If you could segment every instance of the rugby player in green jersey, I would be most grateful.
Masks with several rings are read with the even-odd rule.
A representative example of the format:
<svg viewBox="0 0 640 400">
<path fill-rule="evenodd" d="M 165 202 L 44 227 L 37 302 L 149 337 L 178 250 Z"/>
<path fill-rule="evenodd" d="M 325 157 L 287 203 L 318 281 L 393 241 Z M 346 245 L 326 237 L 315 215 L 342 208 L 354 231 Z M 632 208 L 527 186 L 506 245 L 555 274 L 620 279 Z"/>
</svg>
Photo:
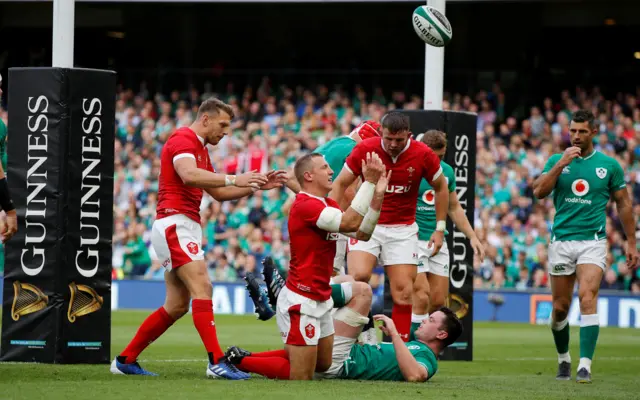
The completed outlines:
<svg viewBox="0 0 640 400">
<path fill-rule="evenodd" d="M 372 289 L 365 283 L 355 282 L 354 291 L 346 306 L 337 310 L 333 317 L 335 332 L 332 354 L 332 364 L 328 370 L 315 374 L 314 379 L 343 379 L 424 382 L 433 377 L 438 369 L 437 355 L 459 337 L 463 330 L 461 322 L 452 310 L 443 308 L 434 312 L 417 327 L 410 335 L 416 339 L 408 342 L 403 341 L 392 319 L 384 315 L 375 315 L 374 320 L 384 323 L 379 328 L 392 339 L 391 343 L 369 344 L 357 344 L 356 340 L 369 319 L 365 316 L 371 308 Z M 225 354 L 226 359 L 243 371 L 259 374 L 268 378 L 286 380 L 290 379 L 290 366 L 289 357 L 285 350 L 277 350 L 254 353 L 234 346 L 229 348 Z"/>
<path fill-rule="evenodd" d="M 6 146 L 7 132 L 7 128 L 1 118 L 0 121 L 0 156 L 1 160 L 0 169 L 0 207 L 5 214 L 0 219 L 0 234 L 2 243 L 6 243 L 17 231 L 17 214 L 10 195 L 5 173 L 7 166 Z M 0 99 L 2 96 L 2 77 L 0 74 Z M 4 252 L 4 248 L 2 248 L 3 254 Z"/>
<path fill-rule="evenodd" d="M 445 305 L 449 292 L 449 274 L 450 254 L 445 240 L 439 253 L 434 256 L 431 255 L 433 249 L 428 246 L 430 238 L 436 228 L 435 197 L 435 192 L 426 180 L 421 180 L 417 202 L 416 221 L 419 229 L 418 236 L 419 241 L 418 266 L 418 273 L 413 288 L 412 318 L 411 322 L 413 328 L 419 326 L 424 319 L 428 318 L 429 314 Z M 448 215 L 459 230 L 469 239 L 475 254 L 484 259 L 485 249 L 477 237 L 457 197 L 455 174 L 453 168 L 445 162 L 441 161 L 441 165 L 449 191 L 449 204 Z M 447 149 L 447 139 L 445 133 L 437 130 L 430 130 L 425 133 L 417 136 L 417 139 L 428 145 L 441 160 L 443 160 Z M 445 236 L 449 234 L 446 230 Z"/>
<path fill-rule="evenodd" d="M 635 268 L 638 263 L 638 251 L 636 247 L 635 224 L 631 201 L 624 178 L 624 171 L 616 160 L 594 149 L 593 140 L 598 133 L 594 115 L 589 110 L 579 110 L 573 116 L 569 127 L 571 144 L 563 153 L 551 156 L 545 166 L 542 174 L 534 183 L 534 194 L 539 200 L 551 194 L 556 212 L 553 223 L 551 242 L 549 248 L 549 269 L 553 301 L 551 321 L 551 328 L 558 355 L 557 380 L 571 380 L 571 358 L 569 352 L 569 334 L 568 317 L 575 284 L 577 279 L 581 315 L 580 326 L 580 359 L 577 371 L 577 383 L 591 383 L 591 365 L 599 333 L 600 320 L 597 311 L 598 290 L 606 268 L 607 249 L 606 230 L 606 207 L 611 197 L 615 200 L 619 217 L 627 238 L 626 258 L 629 268 Z"/>
</svg>

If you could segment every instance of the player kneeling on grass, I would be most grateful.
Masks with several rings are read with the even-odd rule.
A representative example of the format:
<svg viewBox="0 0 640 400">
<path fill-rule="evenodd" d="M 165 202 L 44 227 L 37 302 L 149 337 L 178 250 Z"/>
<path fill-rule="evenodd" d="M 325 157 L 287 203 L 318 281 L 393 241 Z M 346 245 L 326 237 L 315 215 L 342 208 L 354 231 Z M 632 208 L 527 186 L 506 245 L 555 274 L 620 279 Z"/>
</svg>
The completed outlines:
<svg viewBox="0 0 640 400">
<path fill-rule="evenodd" d="M 378 219 L 388 179 L 384 165 L 376 154 L 368 155 L 366 162 L 361 162 L 365 181 L 356 194 L 349 208 L 343 213 L 336 202 L 326 197 L 331 189 L 333 172 L 324 158 L 318 154 L 308 154 L 296 162 L 295 173 L 302 190 L 297 195 L 290 212 L 288 225 L 290 237 L 291 259 L 286 285 L 280 292 L 277 302 L 276 316 L 278 326 L 285 345 L 286 358 L 291 362 L 284 370 L 288 370 L 288 377 L 293 380 L 310 380 L 315 372 L 324 372 L 331 366 L 334 329 L 331 314 L 333 304 L 330 285 L 336 248 L 337 233 L 354 233 L 359 239 L 367 240 L 373 231 Z M 260 292 L 251 294 L 255 303 L 260 301 Z"/>
<path fill-rule="evenodd" d="M 392 343 L 381 343 L 377 345 L 356 344 L 356 340 L 369 320 L 365 315 L 370 311 L 372 293 L 370 285 L 360 282 L 350 281 L 340 284 L 345 290 L 344 296 L 350 296 L 346 306 L 337 310 L 332 318 L 335 328 L 335 338 L 332 349 L 332 363 L 327 370 L 316 374 L 315 378 L 424 382 L 434 376 L 438 368 L 437 355 L 445 348 L 456 341 L 462 332 L 462 324 L 455 314 L 447 307 L 434 312 L 410 333 L 416 340 L 404 342 L 391 319 L 383 315 L 375 315 L 373 320 L 382 321 L 381 331 L 392 338 Z M 237 347 L 230 347 L 226 353 L 227 360 L 243 371 L 256 373 L 272 379 L 290 379 L 291 364 L 286 350 L 279 350 L 256 353 L 251 353 Z"/>
</svg>

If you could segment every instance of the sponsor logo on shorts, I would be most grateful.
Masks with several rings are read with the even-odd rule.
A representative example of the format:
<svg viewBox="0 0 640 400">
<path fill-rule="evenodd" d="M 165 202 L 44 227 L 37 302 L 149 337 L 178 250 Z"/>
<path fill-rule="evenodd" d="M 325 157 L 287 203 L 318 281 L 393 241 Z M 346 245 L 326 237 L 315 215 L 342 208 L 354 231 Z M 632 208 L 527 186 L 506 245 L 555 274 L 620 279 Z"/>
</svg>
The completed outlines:
<svg viewBox="0 0 640 400">
<path fill-rule="evenodd" d="M 448 271 L 449 267 L 448 263 L 447 265 L 446 263 L 443 268 L 444 268 L 445 271 Z"/>
<path fill-rule="evenodd" d="M 350 246 L 351 244 L 352 246 L 357 244 L 358 242 L 358 240 L 354 238 L 350 238 L 349 242 Z"/>
<path fill-rule="evenodd" d="M 558 264 L 553 266 L 553 272 L 557 273 L 562 272 L 564 272 L 566 269 L 566 264 Z"/>
<path fill-rule="evenodd" d="M 433 206 L 435 203 L 435 191 L 431 189 L 425 191 L 422 196 L 422 200 L 428 205 L 429 205 Z"/>
<path fill-rule="evenodd" d="M 315 328 L 312 324 L 308 324 L 305 328 L 305 335 L 310 339 L 312 339 L 315 335 Z"/>
<path fill-rule="evenodd" d="M 199 250 L 199 246 L 194 242 L 190 242 L 187 244 L 187 248 L 191 254 L 196 255 L 198 254 Z"/>
<path fill-rule="evenodd" d="M 412 256 L 413 259 L 417 259 L 418 258 L 418 254 L 417 253 L 413 253 Z"/>
</svg>

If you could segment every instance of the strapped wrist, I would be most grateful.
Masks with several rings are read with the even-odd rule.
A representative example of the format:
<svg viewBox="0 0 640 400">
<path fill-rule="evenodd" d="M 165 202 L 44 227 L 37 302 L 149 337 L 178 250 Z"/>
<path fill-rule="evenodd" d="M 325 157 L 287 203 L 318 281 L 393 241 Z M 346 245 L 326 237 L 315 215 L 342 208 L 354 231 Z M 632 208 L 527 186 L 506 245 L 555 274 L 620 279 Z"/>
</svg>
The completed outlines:
<svg viewBox="0 0 640 400">
<path fill-rule="evenodd" d="M 0 180 L 0 206 L 3 211 L 7 212 L 11 211 L 15 209 L 15 207 L 11 198 L 8 186 L 6 177 Z"/>
<path fill-rule="evenodd" d="M 236 175 L 225 175 L 225 186 L 235 186 L 236 182 Z"/>
</svg>

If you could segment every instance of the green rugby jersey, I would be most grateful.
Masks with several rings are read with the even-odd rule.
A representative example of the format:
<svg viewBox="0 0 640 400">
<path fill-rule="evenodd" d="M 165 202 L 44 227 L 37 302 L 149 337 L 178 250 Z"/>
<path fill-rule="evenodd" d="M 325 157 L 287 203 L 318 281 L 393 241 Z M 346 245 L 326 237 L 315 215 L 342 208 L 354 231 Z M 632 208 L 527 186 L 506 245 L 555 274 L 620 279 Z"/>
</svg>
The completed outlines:
<svg viewBox="0 0 640 400">
<path fill-rule="evenodd" d="M 373 380 L 402 381 L 405 380 L 398 364 L 394 347 L 392 343 L 381 343 L 377 345 L 354 345 L 351 350 L 349 358 L 345 361 L 341 379 Z M 438 371 L 437 357 L 430 348 L 423 343 L 418 341 L 410 341 L 405 344 L 418 363 L 424 366 L 428 372 L 428 380 Z"/>
<path fill-rule="evenodd" d="M 574 159 L 561 173 L 551 194 L 556 212 L 552 229 L 552 241 L 600 240 L 605 238 L 606 214 L 606 206 L 612 194 L 620 189 L 625 188 L 624 173 L 619 163 L 614 159 L 595 150 L 591 155 Z M 543 174 L 552 169 L 561 158 L 563 154 L 553 154 L 544 167 Z"/>
<path fill-rule="evenodd" d="M 419 189 L 419 195 L 417 201 L 416 221 L 419 229 L 419 240 L 428 241 L 435 230 L 436 226 L 435 197 L 435 192 L 426 180 L 422 179 Z M 449 192 L 456 192 L 456 187 L 455 176 L 453 168 L 443 161 L 440 162 L 447 183 Z M 445 237 L 448 233 L 445 230 Z"/>
<path fill-rule="evenodd" d="M 6 175 L 7 169 L 7 157 L 6 146 L 7 132 L 7 128 L 3 121 L 0 118 L 0 158 L 3 170 L 4 170 Z"/>
<path fill-rule="evenodd" d="M 334 171 L 333 177 L 334 181 L 339 175 L 345 163 L 346 159 L 356 145 L 356 141 L 348 136 L 341 136 L 326 143 L 315 150 L 314 153 L 322 154 L 332 170 Z"/>
</svg>

